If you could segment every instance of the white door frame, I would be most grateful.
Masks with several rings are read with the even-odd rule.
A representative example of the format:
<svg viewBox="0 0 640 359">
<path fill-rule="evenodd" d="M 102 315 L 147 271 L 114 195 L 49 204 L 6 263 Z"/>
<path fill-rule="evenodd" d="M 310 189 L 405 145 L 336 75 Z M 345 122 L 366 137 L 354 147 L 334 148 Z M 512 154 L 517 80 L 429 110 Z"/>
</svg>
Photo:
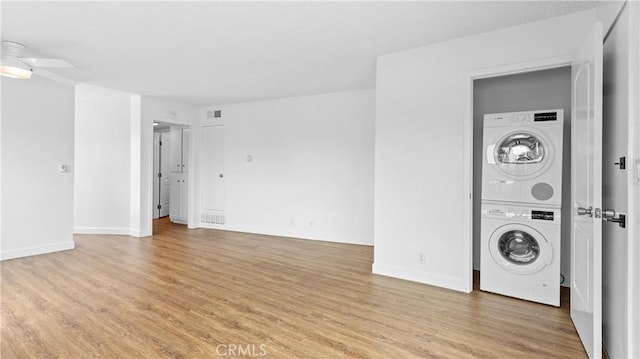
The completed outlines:
<svg viewBox="0 0 640 359">
<path fill-rule="evenodd" d="M 473 286 L 473 169 L 473 92 L 475 80 L 544 70 L 567 66 L 571 65 L 571 56 L 561 56 L 557 57 L 547 58 L 529 62 L 518 63 L 480 69 L 467 72 L 464 77 L 464 85 L 467 90 L 467 96 L 465 96 L 465 118 L 463 132 L 463 147 L 464 145 L 463 170 L 463 191 L 466 199 L 464 204 L 463 227 L 463 232 L 465 236 L 463 240 L 463 252 L 466 257 L 463 261 L 465 267 L 463 273 L 467 276 L 466 283 L 466 292 L 473 292 Z"/>
<path fill-rule="evenodd" d="M 161 172 L 160 167 L 160 163 L 159 159 L 161 150 L 159 143 L 161 141 L 161 137 L 160 132 L 156 132 L 154 128 L 153 137 L 153 150 L 152 154 L 153 168 L 152 176 L 153 184 L 153 192 L 152 199 L 153 197 L 152 210 L 152 219 L 156 219 L 159 218 L 159 211 L 156 206 L 160 202 L 159 189 L 161 185 L 160 181 L 156 174 Z"/>
<path fill-rule="evenodd" d="M 187 224 L 189 228 L 193 228 L 194 223 L 192 223 L 190 210 L 191 206 L 194 182 L 193 176 L 191 173 L 193 169 L 193 161 L 194 145 L 190 140 L 188 151 L 189 153 L 187 166 L 189 172 L 188 176 L 187 193 L 187 199 L 188 203 L 187 212 Z M 152 128 L 148 131 L 149 137 L 147 142 L 149 145 L 147 149 L 152 155 L 153 159 L 153 122 L 160 122 L 171 125 L 181 126 L 189 129 L 190 133 L 193 133 L 192 129 L 194 128 L 193 124 L 170 118 L 166 118 L 155 116 L 146 124 Z M 153 170 L 153 161 L 149 161 L 147 165 L 149 175 L 146 179 L 151 191 L 153 191 L 153 183 L 154 179 Z M 152 236 L 153 234 L 153 216 L 149 216 L 148 223 Z M 151 192 L 147 205 L 147 208 L 153 209 L 153 196 Z"/>
</svg>

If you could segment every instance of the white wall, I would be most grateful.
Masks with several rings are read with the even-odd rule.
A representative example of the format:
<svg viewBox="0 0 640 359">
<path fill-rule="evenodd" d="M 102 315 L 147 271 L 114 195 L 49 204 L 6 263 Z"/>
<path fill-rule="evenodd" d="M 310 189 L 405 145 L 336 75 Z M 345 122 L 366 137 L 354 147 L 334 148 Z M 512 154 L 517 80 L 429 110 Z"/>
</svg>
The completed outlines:
<svg viewBox="0 0 640 359">
<path fill-rule="evenodd" d="M 81 233 L 130 234 L 130 216 L 131 138 L 130 118 L 132 94 L 83 84 L 76 87 L 75 151 L 76 164 L 74 194 L 74 232 Z"/>
<path fill-rule="evenodd" d="M 221 109 L 226 133 L 226 169 L 227 189 L 226 226 L 204 225 L 203 226 L 256 233 L 369 245 L 373 243 L 373 212 L 374 124 L 375 90 L 354 91 L 203 108 L 201 112 L 201 123 L 207 124 L 206 111 Z M 194 134 L 192 142 L 200 143 L 200 132 Z M 247 155 L 251 155 L 254 161 L 246 162 Z"/>
<path fill-rule="evenodd" d="M 374 273 L 392 276 L 437 285 L 463 291 L 470 291 L 470 253 L 471 237 L 464 226 L 471 221 L 468 210 L 471 204 L 465 176 L 471 172 L 463 163 L 466 156 L 467 103 L 470 93 L 468 78 L 470 73 L 482 69 L 562 56 L 571 56 L 582 41 L 585 31 L 593 23 L 594 11 L 589 11 L 508 28 L 379 57 L 377 62 L 376 113 L 375 238 Z M 425 253 L 425 264 L 418 261 L 420 251 Z"/>
<path fill-rule="evenodd" d="M 5 78 L 1 79 L 2 91 L 2 201 L 1 258 L 6 259 L 70 249 L 74 248 L 72 230 L 73 214 L 74 130 L 74 86 L 60 84 L 34 75 L 30 80 L 18 80 Z M 69 168 L 68 172 L 58 173 L 58 164 L 67 164 Z"/>
<path fill-rule="evenodd" d="M 151 176 L 151 171 L 147 171 L 147 167 L 152 168 L 152 154 L 150 158 L 144 158 L 146 146 L 152 147 L 152 138 L 147 138 L 147 136 L 152 136 L 152 124 L 147 124 L 143 121 L 141 105 L 142 100 L 140 95 L 131 95 L 130 114 L 130 166 L 130 235 L 138 237 L 151 236 L 151 210 L 150 206 L 146 205 L 147 201 L 152 202 L 151 188 L 146 186 L 147 176 Z"/>
<path fill-rule="evenodd" d="M 142 237 L 151 235 L 152 228 L 153 152 L 153 121 L 188 123 L 196 118 L 195 108 L 129 93 L 82 84 L 76 87 L 76 151 L 77 169 L 76 174 L 74 228 L 76 233 L 126 234 Z"/>
</svg>

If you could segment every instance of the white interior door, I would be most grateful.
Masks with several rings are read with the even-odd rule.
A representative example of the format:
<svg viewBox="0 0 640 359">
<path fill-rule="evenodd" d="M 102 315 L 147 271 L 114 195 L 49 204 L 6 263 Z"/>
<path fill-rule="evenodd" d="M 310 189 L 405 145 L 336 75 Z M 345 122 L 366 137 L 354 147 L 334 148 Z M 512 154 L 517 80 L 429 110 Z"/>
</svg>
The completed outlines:
<svg viewBox="0 0 640 359">
<path fill-rule="evenodd" d="M 201 136 L 201 201 L 202 209 L 218 211 L 224 211 L 226 202 L 226 188 L 225 167 L 225 155 L 224 151 L 225 147 L 224 125 L 210 125 L 202 127 Z"/>
<path fill-rule="evenodd" d="M 170 169 L 170 148 L 171 150 L 170 136 L 168 132 L 161 133 L 160 158 L 160 171 L 161 175 L 160 180 L 161 185 L 160 186 L 159 198 L 160 208 L 159 216 L 162 217 L 169 215 L 170 207 L 170 175 L 169 177 Z"/>
<path fill-rule="evenodd" d="M 160 204 L 159 197 L 160 190 L 161 180 L 158 176 L 160 163 L 160 157 L 159 159 L 160 151 L 160 133 L 154 131 L 153 138 L 153 193 L 152 218 L 155 219 L 159 218 L 159 214 L 158 205 Z"/>
<path fill-rule="evenodd" d="M 622 215 L 629 216 L 628 195 L 631 186 L 628 167 L 625 162 L 625 169 L 620 169 L 621 157 L 630 158 L 628 151 L 629 134 L 631 130 L 629 120 L 629 104 L 630 100 L 629 81 L 629 6 L 624 6 L 604 42 L 603 81 L 603 161 L 603 209 L 615 210 L 617 219 Z M 628 304 L 628 277 L 630 245 L 633 240 L 629 235 L 628 226 L 622 227 L 617 223 L 611 221 L 603 223 L 603 343 L 611 358 L 628 358 L 633 356 L 628 352 L 629 340 L 628 325 L 630 324 L 632 312 Z"/>
<path fill-rule="evenodd" d="M 590 358 L 600 358 L 602 354 L 602 221 L 601 217 L 602 199 L 602 83 L 603 61 L 603 42 L 602 25 L 597 23 L 582 45 L 572 64 L 572 195 L 571 261 L 572 265 L 571 304 L 571 317 L 587 353 Z"/>
</svg>

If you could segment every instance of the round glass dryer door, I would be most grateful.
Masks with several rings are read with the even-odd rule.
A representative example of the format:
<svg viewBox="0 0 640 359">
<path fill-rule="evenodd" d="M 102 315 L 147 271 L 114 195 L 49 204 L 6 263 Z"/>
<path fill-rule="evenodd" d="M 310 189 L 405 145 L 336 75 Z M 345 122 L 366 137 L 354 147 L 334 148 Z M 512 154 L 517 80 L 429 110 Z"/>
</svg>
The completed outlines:
<svg viewBox="0 0 640 359">
<path fill-rule="evenodd" d="M 551 163 L 553 156 L 553 148 L 543 135 L 530 130 L 525 131 L 519 131 L 510 133 L 500 139 L 496 144 L 494 150 L 494 158 L 497 167 L 508 176 L 522 179 L 535 177 L 545 171 Z"/>
<path fill-rule="evenodd" d="M 495 262 L 503 268 L 511 273 L 524 275 L 537 273 L 550 263 L 553 257 L 552 248 L 549 242 L 536 230 L 528 226 L 521 224 L 508 224 L 497 229 L 493 234 L 489 241 L 490 253 Z"/>
</svg>

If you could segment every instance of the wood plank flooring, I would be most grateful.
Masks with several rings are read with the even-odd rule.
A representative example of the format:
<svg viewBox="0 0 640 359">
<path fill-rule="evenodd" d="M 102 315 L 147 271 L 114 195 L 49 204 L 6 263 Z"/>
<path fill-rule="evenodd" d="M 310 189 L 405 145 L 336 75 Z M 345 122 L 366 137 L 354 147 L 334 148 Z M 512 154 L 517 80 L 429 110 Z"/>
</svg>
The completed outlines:
<svg viewBox="0 0 640 359">
<path fill-rule="evenodd" d="M 586 357 L 568 314 L 568 297 L 564 293 L 561 309 L 478 291 L 468 294 L 370 274 L 373 255 L 371 247 L 200 229 L 190 230 L 162 219 L 154 223 L 154 237 L 140 239 L 123 236 L 77 235 L 75 250 L 6 261 L 1 263 L 1 358 L 204 358 L 227 357 L 322 358 L 580 358 Z"/>
</svg>

